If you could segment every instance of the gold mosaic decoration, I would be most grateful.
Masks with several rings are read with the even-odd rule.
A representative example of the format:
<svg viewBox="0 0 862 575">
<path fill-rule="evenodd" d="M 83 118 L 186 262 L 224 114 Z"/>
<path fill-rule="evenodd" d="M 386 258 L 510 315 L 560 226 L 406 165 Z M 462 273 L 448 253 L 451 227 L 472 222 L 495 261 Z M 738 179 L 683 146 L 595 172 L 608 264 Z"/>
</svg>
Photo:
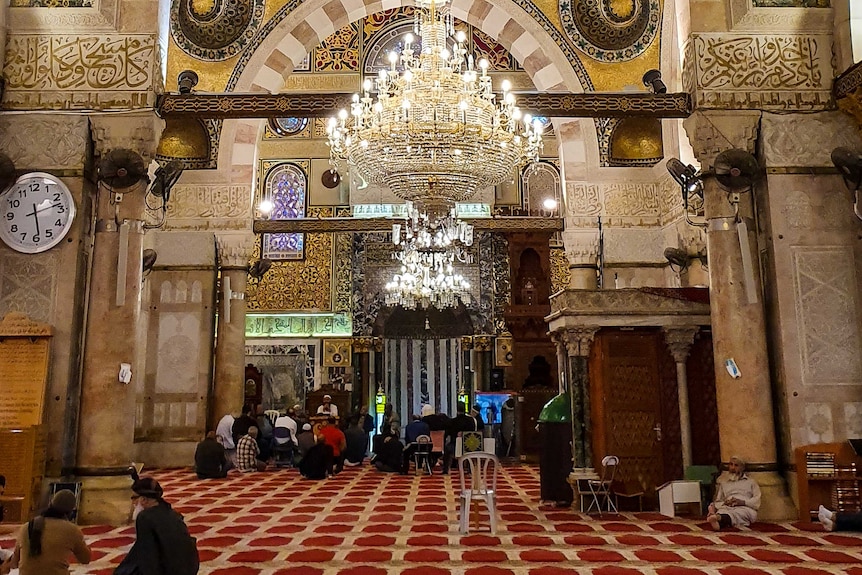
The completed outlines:
<svg viewBox="0 0 862 575">
<path fill-rule="evenodd" d="M 313 50 L 313 67 L 315 72 L 332 72 L 355 71 L 359 70 L 360 64 L 360 37 L 358 24 L 352 24 L 342 28 L 331 35 Z"/>
<path fill-rule="evenodd" d="M 275 261 L 268 273 L 260 281 L 250 278 L 246 290 L 247 310 L 252 311 L 284 311 L 311 310 L 332 311 L 333 253 L 333 234 L 308 233 L 305 239 L 305 261 Z M 332 207 L 307 207 L 307 217 L 330 217 L 335 214 Z M 261 250 L 261 239 L 257 238 L 252 260 L 259 259 Z"/>
<path fill-rule="evenodd" d="M 550 251 L 551 293 L 556 293 L 562 290 L 567 289 L 570 284 L 571 276 L 569 268 L 569 263 L 563 248 L 552 248 Z"/>
</svg>

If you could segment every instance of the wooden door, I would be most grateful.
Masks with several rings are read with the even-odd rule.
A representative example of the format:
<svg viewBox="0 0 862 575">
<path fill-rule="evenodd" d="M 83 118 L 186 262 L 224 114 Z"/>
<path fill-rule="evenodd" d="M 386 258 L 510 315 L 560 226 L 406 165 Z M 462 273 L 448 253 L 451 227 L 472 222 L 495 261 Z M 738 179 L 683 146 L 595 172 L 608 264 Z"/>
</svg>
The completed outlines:
<svg viewBox="0 0 862 575">
<path fill-rule="evenodd" d="M 602 330 L 597 337 L 596 355 L 591 363 L 591 411 L 594 419 L 593 464 L 599 471 L 603 455 L 616 455 L 620 457 L 618 476 L 629 490 L 636 488 L 645 492 L 645 505 L 655 501 L 655 488 L 662 483 L 664 475 L 663 456 L 660 440 L 661 426 L 661 400 L 657 348 L 659 333 L 655 330 L 641 331 Z"/>
</svg>

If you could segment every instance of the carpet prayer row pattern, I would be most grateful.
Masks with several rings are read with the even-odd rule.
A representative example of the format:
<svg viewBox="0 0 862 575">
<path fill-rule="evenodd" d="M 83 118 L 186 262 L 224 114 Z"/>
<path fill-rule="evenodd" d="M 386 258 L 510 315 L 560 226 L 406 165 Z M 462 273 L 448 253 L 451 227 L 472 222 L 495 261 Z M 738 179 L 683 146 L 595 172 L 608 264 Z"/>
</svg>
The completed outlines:
<svg viewBox="0 0 862 575">
<path fill-rule="evenodd" d="M 756 524 L 749 529 L 713 533 L 703 520 L 665 517 L 655 513 L 626 513 L 589 516 L 540 504 L 538 468 L 529 466 L 504 467 L 498 486 L 498 533 L 491 536 L 486 514 L 468 536 L 458 533 L 458 475 L 404 476 L 379 473 L 367 467 L 349 469 L 325 481 L 303 480 L 294 469 L 231 475 L 228 479 L 199 481 L 189 469 L 153 471 L 165 490 L 165 496 L 184 517 L 198 543 L 202 575 L 633 575 L 814 575 L 841 574 L 862 575 L 862 534 L 824 533 L 817 523 Z M 71 567 L 74 574 L 110 575 L 134 540 L 134 527 L 89 526 L 83 531 L 95 554 L 91 565 Z M 12 547 L 13 536 L 1 536 L 0 547 Z"/>
</svg>

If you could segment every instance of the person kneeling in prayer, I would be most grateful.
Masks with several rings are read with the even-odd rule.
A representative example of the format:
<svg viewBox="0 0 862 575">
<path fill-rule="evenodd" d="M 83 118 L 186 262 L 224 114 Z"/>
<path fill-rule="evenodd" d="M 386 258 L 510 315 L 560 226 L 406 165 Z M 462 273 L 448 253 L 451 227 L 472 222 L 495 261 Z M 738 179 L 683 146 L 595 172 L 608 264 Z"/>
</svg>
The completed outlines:
<svg viewBox="0 0 862 575">
<path fill-rule="evenodd" d="M 747 526 L 756 520 L 757 512 L 761 503 L 761 491 L 759 485 L 745 473 L 745 461 L 735 456 L 730 459 L 728 466 L 728 475 L 719 479 L 714 502 L 709 505 L 707 520 L 713 530 L 718 531 L 723 528 L 734 526 Z"/>
</svg>

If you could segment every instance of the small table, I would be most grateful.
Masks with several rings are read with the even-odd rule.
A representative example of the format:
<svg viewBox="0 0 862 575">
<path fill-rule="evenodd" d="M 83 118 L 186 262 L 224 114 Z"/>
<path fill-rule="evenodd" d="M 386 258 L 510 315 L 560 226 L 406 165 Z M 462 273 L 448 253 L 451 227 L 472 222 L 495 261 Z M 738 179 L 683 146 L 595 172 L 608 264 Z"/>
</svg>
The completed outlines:
<svg viewBox="0 0 862 575">
<path fill-rule="evenodd" d="M 701 486 L 700 481 L 678 480 L 668 482 L 660 486 L 657 490 L 659 502 L 659 509 L 661 514 L 669 517 L 676 517 L 676 512 L 675 506 L 680 503 L 691 504 L 697 504 L 699 512 L 701 509 Z"/>
</svg>

